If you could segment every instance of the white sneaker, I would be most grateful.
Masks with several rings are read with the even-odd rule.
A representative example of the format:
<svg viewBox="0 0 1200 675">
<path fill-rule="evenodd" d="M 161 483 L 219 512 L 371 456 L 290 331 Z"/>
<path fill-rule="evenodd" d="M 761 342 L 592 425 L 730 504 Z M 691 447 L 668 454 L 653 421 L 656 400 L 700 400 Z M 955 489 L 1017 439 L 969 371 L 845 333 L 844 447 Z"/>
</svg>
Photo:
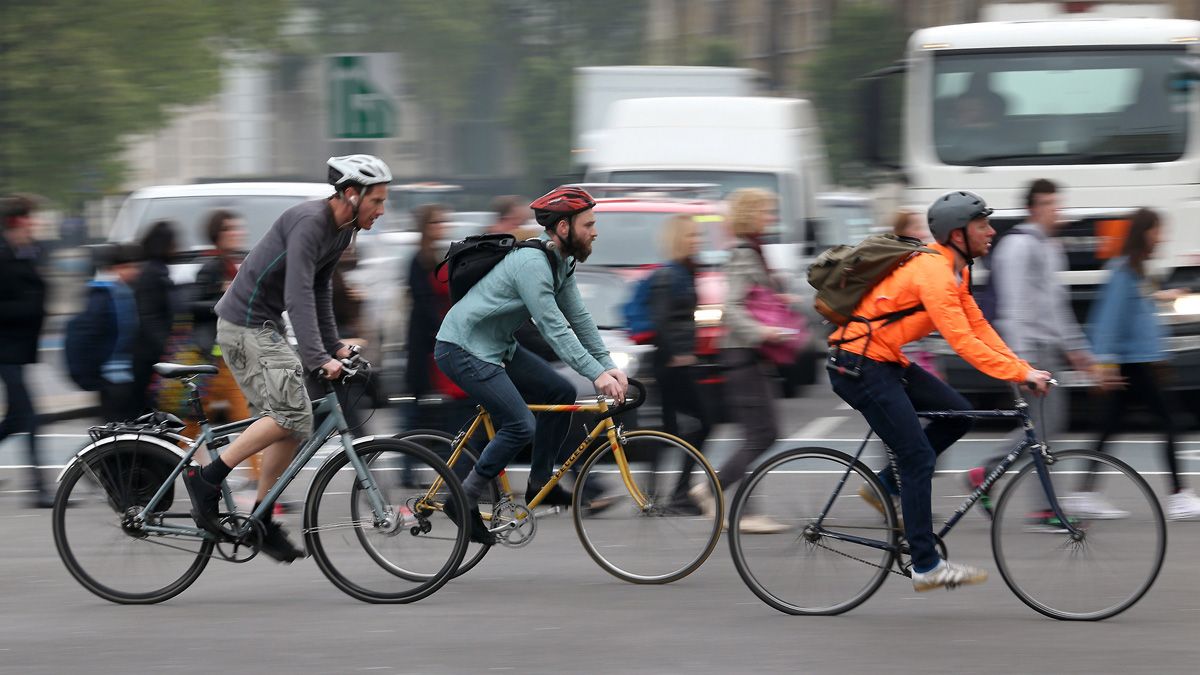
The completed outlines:
<svg viewBox="0 0 1200 675">
<path fill-rule="evenodd" d="M 706 484 L 700 483 L 689 489 L 688 494 L 691 499 L 700 509 L 703 515 L 707 518 L 715 517 L 716 513 L 716 500 Z"/>
<path fill-rule="evenodd" d="M 1061 499 L 1062 507 L 1067 514 L 1078 517 L 1100 520 L 1125 518 L 1130 516 L 1130 512 L 1117 508 L 1097 492 L 1077 492 L 1064 495 Z"/>
<path fill-rule="evenodd" d="M 1167 498 L 1167 518 L 1171 520 L 1191 520 L 1200 519 L 1200 498 L 1190 489 L 1185 489 L 1171 495 Z"/>
<path fill-rule="evenodd" d="M 960 563 L 951 563 L 943 559 L 934 569 L 924 573 L 912 571 L 912 579 L 914 590 L 918 592 L 922 592 L 941 587 L 952 589 L 964 585 L 980 584 L 988 579 L 988 571 Z"/>
<path fill-rule="evenodd" d="M 766 515 L 760 514 L 747 514 L 741 520 L 739 524 L 739 531 L 748 534 L 773 534 L 785 532 L 789 529 L 789 526 Z"/>
</svg>

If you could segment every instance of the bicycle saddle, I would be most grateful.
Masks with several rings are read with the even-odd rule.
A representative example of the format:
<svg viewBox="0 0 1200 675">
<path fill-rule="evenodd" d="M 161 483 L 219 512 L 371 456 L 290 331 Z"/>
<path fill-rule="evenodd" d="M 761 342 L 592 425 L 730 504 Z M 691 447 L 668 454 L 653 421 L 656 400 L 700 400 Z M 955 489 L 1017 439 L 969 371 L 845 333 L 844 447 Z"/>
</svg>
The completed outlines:
<svg viewBox="0 0 1200 675">
<path fill-rule="evenodd" d="M 160 362 L 153 365 L 154 371 L 159 375 L 166 378 L 180 378 L 197 375 L 210 375 L 218 373 L 217 367 L 212 365 L 188 365 Z"/>
</svg>

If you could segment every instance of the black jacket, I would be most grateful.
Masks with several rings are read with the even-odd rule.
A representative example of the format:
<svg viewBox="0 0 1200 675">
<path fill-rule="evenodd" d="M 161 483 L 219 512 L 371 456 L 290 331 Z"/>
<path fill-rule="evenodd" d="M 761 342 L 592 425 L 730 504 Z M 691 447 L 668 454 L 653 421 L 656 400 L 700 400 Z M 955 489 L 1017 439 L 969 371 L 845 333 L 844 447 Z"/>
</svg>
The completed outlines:
<svg viewBox="0 0 1200 675">
<path fill-rule="evenodd" d="M 438 331 L 443 317 L 449 306 L 449 297 L 436 294 L 431 276 L 432 272 L 420 264 L 419 255 L 414 255 L 409 267 L 408 284 L 411 314 L 408 325 L 407 346 L 408 356 L 405 374 L 409 392 L 417 398 L 428 394 L 431 386 L 430 363 Z"/>
<path fill-rule="evenodd" d="M 24 364 L 36 362 L 38 342 L 45 314 L 46 287 L 39 270 L 42 257 L 40 246 L 36 243 L 20 251 L 15 251 L 6 239 L 0 234 L 0 364 Z"/>
<path fill-rule="evenodd" d="M 695 271 L 680 263 L 673 263 L 655 272 L 650 291 L 649 304 L 650 315 L 655 327 L 655 361 L 665 365 L 673 356 L 694 355 L 696 348 L 696 334 L 695 313 L 698 303 L 695 285 Z"/>
<path fill-rule="evenodd" d="M 170 278 L 167 264 L 156 259 L 144 263 L 139 277 L 134 288 L 139 320 L 138 342 L 135 348 L 134 361 L 146 361 L 152 363 L 162 358 L 171 331 L 174 318 L 174 284 Z"/>
<path fill-rule="evenodd" d="M 219 255 L 214 255 L 205 262 L 197 274 L 190 302 L 193 322 L 193 339 L 196 345 L 206 357 L 210 354 L 215 343 L 217 316 L 215 312 L 215 305 L 221 298 L 224 292 L 225 283 L 233 279 L 227 275 L 226 259 Z"/>
</svg>

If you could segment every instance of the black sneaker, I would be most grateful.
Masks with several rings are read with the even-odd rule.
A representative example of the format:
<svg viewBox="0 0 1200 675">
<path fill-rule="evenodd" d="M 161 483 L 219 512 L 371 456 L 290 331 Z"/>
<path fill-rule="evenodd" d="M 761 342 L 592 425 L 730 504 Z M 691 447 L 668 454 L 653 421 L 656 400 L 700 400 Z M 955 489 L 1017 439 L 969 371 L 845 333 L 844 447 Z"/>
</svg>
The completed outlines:
<svg viewBox="0 0 1200 675">
<path fill-rule="evenodd" d="M 572 502 L 572 495 L 559 484 L 555 484 L 539 504 L 539 506 L 560 506 L 569 507 Z M 525 496 L 526 505 L 534 499 L 544 486 L 530 483 L 527 488 Z"/>
<path fill-rule="evenodd" d="M 192 508 L 190 513 L 197 525 L 212 534 L 219 536 L 223 534 L 220 526 L 219 511 L 219 505 L 222 494 L 220 485 L 214 485 L 203 478 L 199 467 L 188 467 L 184 473 L 184 481 L 191 500 Z"/>
<path fill-rule="evenodd" d="M 483 521 L 477 505 L 467 507 L 469 512 L 470 540 L 486 546 L 493 546 L 496 542 L 496 535 L 490 531 Z M 463 526 L 453 502 L 448 500 L 443 507 L 443 511 L 456 525 Z"/>
<path fill-rule="evenodd" d="M 672 515 L 695 516 L 702 515 L 703 511 L 686 493 L 674 495 L 667 505 L 667 509 Z"/>
<path fill-rule="evenodd" d="M 288 537 L 286 531 L 277 523 L 270 521 L 264 524 L 264 535 L 261 548 L 262 552 L 277 561 L 288 564 L 299 558 L 307 557 L 305 551 L 295 546 Z"/>
</svg>

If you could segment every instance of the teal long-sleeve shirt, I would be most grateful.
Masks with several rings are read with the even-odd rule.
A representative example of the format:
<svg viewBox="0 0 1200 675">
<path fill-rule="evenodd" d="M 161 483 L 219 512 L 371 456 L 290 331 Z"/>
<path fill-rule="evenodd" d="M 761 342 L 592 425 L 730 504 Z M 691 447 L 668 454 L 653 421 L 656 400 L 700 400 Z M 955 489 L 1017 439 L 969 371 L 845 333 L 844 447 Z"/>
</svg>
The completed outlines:
<svg viewBox="0 0 1200 675">
<path fill-rule="evenodd" d="M 510 360 L 516 349 L 515 331 L 532 316 L 539 331 L 562 360 L 578 373 L 592 381 L 615 366 L 580 295 L 574 275 L 568 274 L 572 263 L 571 257 L 563 258 L 556 248 L 553 253 L 557 263 L 553 275 L 545 252 L 532 248 L 519 248 L 506 256 L 461 299 L 450 308 L 437 335 L 438 340 L 455 344 L 486 363 L 501 365 Z"/>
</svg>

